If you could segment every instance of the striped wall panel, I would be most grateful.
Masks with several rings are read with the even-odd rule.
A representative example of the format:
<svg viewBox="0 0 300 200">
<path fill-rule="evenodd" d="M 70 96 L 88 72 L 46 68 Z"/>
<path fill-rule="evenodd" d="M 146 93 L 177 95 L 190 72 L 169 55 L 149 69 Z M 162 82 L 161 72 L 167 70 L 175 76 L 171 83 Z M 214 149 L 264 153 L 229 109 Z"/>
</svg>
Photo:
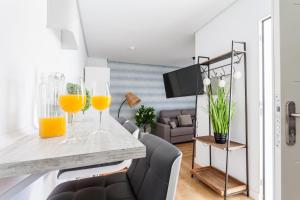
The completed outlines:
<svg viewBox="0 0 300 200">
<path fill-rule="evenodd" d="M 153 106 L 157 112 L 157 113 L 161 110 L 168 109 L 172 109 L 193 108 L 195 105 L 195 97 L 182 97 L 178 98 L 166 99 L 164 87 L 162 74 L 168 72 L 178 69 L 177 67 L 173 67 L 150 65 L 124 63 L 109 61 L 107 66 L 111 69 L 110 78 L 110 84 L 112 99 L 112 104 L 110 112 L 115 118 L 117 115 L 118 109 L 123 99 L 126 92 L 131 91 L 142 99 L 141 103 L 137 106 L 133 108 L 129 108 L 129 106 L 125 104 L 122 109 L 121 116 L 129 119 L 133 119 L 136 111 L 140 105 Z"/>
</svg>

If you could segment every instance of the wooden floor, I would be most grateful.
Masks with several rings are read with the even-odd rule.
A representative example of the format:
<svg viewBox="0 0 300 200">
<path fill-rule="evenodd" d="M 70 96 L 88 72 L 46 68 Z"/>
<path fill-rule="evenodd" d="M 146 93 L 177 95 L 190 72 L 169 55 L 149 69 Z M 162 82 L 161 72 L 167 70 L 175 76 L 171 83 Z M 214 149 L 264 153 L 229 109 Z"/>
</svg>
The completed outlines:
<svg viewBox="0 0 300 200">
<path fill-rule="evenodd" d="M 192 143 L 183 143 L 185 144 L 180 144 L 176 145 L 183 153 L 183 157 L 181 167 L 180 174 L 176 196 L 176 200 L 223 200 L 224 198 L 218 195 L 213 191 L 209 188 L 194 178 L 191 178 L 190 171 L 191 167 L 192 155 Z M 233 200 L 249 200 L 251 199 L 243 195 L 234 195 L 236 196 L 228 197 L 228 199 Z"/>
</svg>

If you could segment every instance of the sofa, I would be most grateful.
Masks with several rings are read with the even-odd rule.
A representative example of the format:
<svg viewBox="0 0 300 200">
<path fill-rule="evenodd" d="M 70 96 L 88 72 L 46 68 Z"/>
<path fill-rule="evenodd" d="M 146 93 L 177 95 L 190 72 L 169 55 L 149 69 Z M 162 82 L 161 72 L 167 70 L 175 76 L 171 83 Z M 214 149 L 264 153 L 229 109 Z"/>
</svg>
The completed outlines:
<svg viewBox="0 0 300 200">
<path fill-rule="evenodd" d="M 192 140 L 194 136 L 195 130 L 194 126 L 195 122 L 195 109 L 184 109 L 180 110 L 161 110 L 156 124 L 155 125 L 155 129 L 154 134 L 163 139 L 173 144 L 178 143 L 187 142 Z M 191 125 L 187 126 L 181 126 L 179 125 L 178 116 L 180 116 L 181 115 L 191 115 L 192 123 Z M 171 127 L 170 123 L 166 122 L 166 119 L 170 119 L 170 121 L 172 121 L 176 123 L 176 127 Z"/>
</svg>

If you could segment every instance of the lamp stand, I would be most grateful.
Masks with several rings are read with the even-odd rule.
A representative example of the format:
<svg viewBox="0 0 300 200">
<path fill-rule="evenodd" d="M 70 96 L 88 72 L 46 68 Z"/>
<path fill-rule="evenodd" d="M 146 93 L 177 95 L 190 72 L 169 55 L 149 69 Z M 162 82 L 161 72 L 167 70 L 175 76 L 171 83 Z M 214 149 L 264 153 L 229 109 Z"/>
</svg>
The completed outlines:
<svg viewBox="0 0 300 200">
<path fill-rule="evenodd" d="M 119 119 L 121 109 L 124 104 L 127 100 L 128 99 L 124 99 L 120 106 L 118 110 L 118 117 Z"/>
</svg>

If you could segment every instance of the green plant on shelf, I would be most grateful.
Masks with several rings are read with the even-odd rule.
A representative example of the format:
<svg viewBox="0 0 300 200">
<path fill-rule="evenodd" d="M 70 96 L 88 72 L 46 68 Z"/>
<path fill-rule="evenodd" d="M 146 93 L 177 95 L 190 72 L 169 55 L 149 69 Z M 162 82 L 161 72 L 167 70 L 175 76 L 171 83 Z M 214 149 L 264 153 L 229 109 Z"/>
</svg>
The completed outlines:
<svg viewBox="0 0 300 200">
<path fill-rule="evenodd" d="M 230 107 L 229 90 L 224 87 L 218 87 L 217 90 L 217 94 L 215 97 L 212 93 L 212 90 L 210 85 L 208 86 L 207 87 L 207 93 L 208 97 L 210 100 L 209 113 L 211 117 L 211 120 L 214 132 L 215 133 L 225 136 L 227 136 L 229 128 L 229 111 L 230 113 L 231 118 L 232 120 L 235 112 L 235 105 L 236 104 L 232 103 L 231 110 L 230 112 Z"/>
</svg>

